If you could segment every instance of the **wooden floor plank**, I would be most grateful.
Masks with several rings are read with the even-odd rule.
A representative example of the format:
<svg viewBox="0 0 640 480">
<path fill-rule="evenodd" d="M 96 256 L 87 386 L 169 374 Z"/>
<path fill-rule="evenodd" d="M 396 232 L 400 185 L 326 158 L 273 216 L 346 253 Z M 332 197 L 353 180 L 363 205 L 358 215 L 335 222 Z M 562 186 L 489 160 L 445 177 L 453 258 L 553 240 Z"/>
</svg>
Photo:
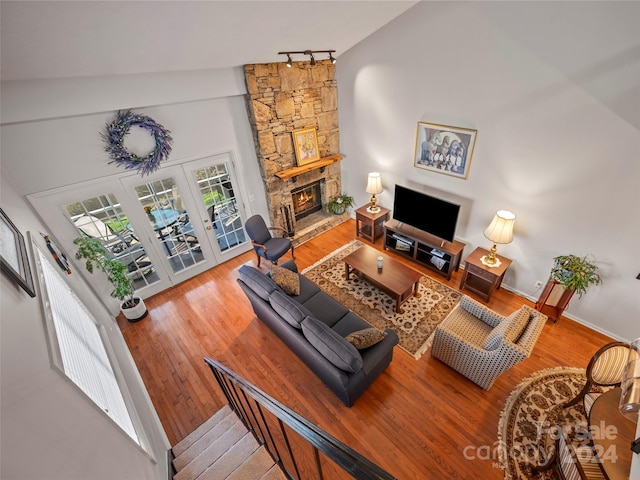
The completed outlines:
<svg viewBox="0 0 640 480">
<path fill-rule="evenodd" d="M 403 350 L 396 349 L 393 362 L 351 408 L 346 408 L 324 385 L 254 314 L 248 301 L 236 283 L 238 268 L 245 263 L 255 265 L 255 253 L 248 252 L 146 301 L 150 311 L 147 318 L 137 323 L 129 323 L 123 318 L 117 319 L 171 443 L 176 444 L 224 405 L 223 396 L 202 359 L 206 354 L 214 358 L 401 479 L 427 478 L 500 479 L 504 475 L 496 466 L 497 459 L 467 460 L 463 454 L 481 446 L 493 447 L 497 439 L 497 424 L 505 399 L 521 380 L 537 370 L 564 365 L 583 367 L 598 348 L 612 339 L 564 317 L 556 323 L 547 322 L 531 357 L 502 375 L 488 393 L 428 354 L 417 361 Z M 299 269 L 307 267 L 354 238 L 355 222 L 350 220 L 294 249 Z M 500 288 L 485 305 L 505 315 L 525 304 L 532 306 L 531 302 Z M 456 289 L 461 279 L 461 271 L 454 273 L 450 281 L 413 262 L 390 252 L 402 262 Z M 382 238 L 374 246 L 382 251 Z M 266 271 L 269 267 L 264 261 L 261 270 Z"/>
</svg>

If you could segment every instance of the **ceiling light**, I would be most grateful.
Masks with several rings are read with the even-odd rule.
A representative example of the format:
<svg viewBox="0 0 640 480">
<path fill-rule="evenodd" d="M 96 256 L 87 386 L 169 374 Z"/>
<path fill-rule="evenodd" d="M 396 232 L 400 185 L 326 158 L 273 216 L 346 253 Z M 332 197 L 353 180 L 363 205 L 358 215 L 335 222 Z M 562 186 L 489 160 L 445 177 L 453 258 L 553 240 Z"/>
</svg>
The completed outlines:
<svg viewBox="0 0 640 480">
<path fill-rule="evenodd" d="M 332 55 L 336 50 L 319 50 L 315 51 L 309 50 L 302 51 L 289 51 L 277 52 L 280 54 L 287 55 L 287 59 L 286 63 L 287 67 L 291 67 L 293 62 L 291 55 L 295 54 L 302 55 L 310 55 L 310 65 L 314 67 L 317 63 L 314 54 L 319 53 L 325 53 L 329 55 L 329 59 L 333 65 L 336 63 L 336 58 Z"/>
</svg>

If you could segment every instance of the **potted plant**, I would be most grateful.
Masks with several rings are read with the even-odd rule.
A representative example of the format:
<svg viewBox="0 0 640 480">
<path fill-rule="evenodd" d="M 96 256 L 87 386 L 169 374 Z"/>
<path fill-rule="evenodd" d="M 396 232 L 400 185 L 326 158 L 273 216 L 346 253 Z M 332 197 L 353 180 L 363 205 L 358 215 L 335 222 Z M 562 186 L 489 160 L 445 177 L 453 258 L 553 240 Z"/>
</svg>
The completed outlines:
<svg viewBox="0 0 640 480">
<path fill-rule="evenodd" d="M 134 288 L 131 280 L 128 276 L 128 270 L 126 265 L 121 260 L 110 258 L 99 240 L 85 237 L 78 237 L 73 241 L 79 248 L 75 256 L 77 260 L 85 260 L 85 267 L 89 273 L 93 273 L 96 267 L 106 274 L 107 278 L 114 288 L 110 295 L 121 302 L 120 307 L 122 312 L 129 321 L 133 322 L 138 321 L 145 317 L 147 313 L 146 305 L 140 297 L 134 295 Z"/>
<path fill-rule="evenodd" d="M 340 194 L 331 198 L 329 202 L 324 205 L 325 210 L 332 214 L 337 215 L 343 214 L 347 208 L 354 206 L 354 201 L 353 197 L 343 193 Z"/>
<path fill-rule="evenodd" d="M 563 255 L 554 258 L 554 264 L 551 271 L 551 279 L 563 285 L 564 289 L 568 289 L 577 292 L 580 298 L 586 291 L 589 286 L 600 284 L 602 280 L 597 272 L 598 267 L 589 261 L 588 256 L 580 257 L 573 255 Z"/>
</svg>

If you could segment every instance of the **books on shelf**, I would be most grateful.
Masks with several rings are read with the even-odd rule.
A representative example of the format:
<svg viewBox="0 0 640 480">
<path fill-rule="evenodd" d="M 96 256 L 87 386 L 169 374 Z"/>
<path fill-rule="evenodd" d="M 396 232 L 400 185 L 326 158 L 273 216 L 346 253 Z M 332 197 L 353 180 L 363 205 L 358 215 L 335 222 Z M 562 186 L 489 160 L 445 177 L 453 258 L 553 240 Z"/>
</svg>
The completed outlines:
<svg viewBox="0 0 640 480">
<path fill-rule="evenodd" d="M 438 249 L 433 248 L 430 253 L 432 254 L 430 255 L 434 255 L 438 257 L 443 258 L 445 254 L 445 252 L 437 250 Z"/>
<path fill-rule="evenodd" d="M 443 259 L 435 255 L 433 255 L 429 261 L 441 271 L 446 264 L 446 261 Z"/>
<path fill-rule="evenodd" d="M 396 244 L 395 249 L 401 251 L 406 251 L 406 252 L 410 251 L 412 245 L 401 240 L 396 239 Z"/>
<path fill-rule="evenodd" d="M 398 241 L 411 246 L 412 244 L 413 246 L 413 240 L 393 232 L 392 237 Z"/>
</svg>

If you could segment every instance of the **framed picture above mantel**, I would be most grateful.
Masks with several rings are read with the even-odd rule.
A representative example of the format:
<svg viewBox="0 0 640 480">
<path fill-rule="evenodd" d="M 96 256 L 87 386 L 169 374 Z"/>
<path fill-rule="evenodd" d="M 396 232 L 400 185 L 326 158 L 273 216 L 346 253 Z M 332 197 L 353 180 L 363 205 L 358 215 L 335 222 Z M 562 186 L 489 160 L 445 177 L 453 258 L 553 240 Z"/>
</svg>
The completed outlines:
<svg viewBox="0 0 640 480">
<path fill-rule="evenodd" d="M 414 167 L 464 179 L 468 178 L 477 132 L 476 130 L 422 122 L 418 122 L 414 160 Z"/>
<path fill-rule="evenodd" d="M 293 142 L 298 166 L 302 166 L 320 159 L 316 129 L 315 127 L 312 127 L 294 131 L 293 132 Z"/>
</svg>

